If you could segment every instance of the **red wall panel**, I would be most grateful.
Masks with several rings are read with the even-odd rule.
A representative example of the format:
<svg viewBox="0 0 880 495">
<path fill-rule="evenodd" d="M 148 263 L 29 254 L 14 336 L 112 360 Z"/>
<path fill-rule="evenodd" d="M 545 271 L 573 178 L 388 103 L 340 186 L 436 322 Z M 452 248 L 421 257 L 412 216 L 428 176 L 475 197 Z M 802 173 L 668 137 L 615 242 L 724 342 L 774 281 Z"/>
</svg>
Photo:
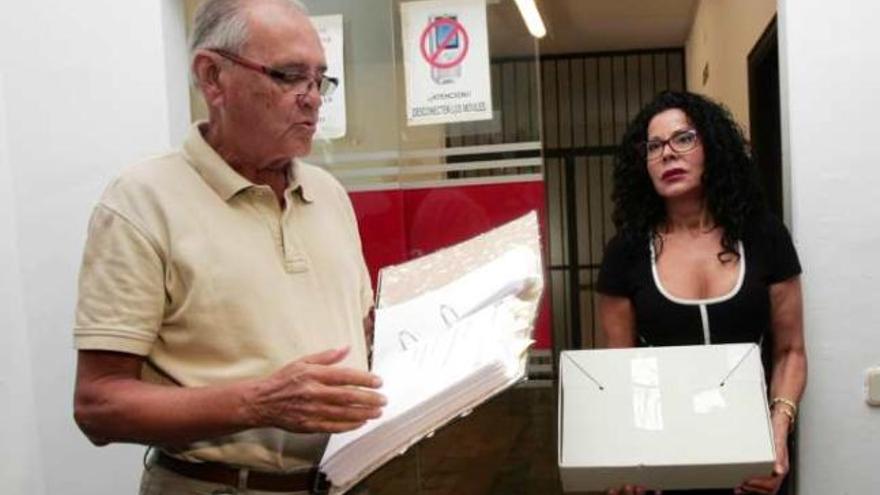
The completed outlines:
<svg viewBox="0 0 880 495">
<path fill-rule="evenodd" d="M 543 240 L 547 238 L 544 184 L 540 181 L 513 182 L 377 191 L 351 192 L 350 196 L 358 219 L 364 251 L 374 284 L 379 268 L 411 259 L 462 241 L 521 216 L 533 210 L 538 211 Z M 535 328 L 536 347 L 545 349 L 551 347 L 549 290 L 545 290 L 540 314 Z"/>
</svg>

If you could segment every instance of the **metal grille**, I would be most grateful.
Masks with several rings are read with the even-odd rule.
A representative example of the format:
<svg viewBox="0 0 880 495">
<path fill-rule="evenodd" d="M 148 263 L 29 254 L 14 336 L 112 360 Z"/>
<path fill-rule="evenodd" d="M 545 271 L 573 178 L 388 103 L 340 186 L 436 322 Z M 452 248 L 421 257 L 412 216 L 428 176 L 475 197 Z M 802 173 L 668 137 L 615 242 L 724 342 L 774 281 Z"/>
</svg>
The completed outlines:
<svg viewBox="0 0 880 495">
<path fill-rule="evenodd" d="M 595 286 L 605 244 L 614 234 L 611 214 L 613 207 L 611 202 L 613 159 L 617 146 L 628 123 L 642 107 L 659 92 L 668 89 L 682 90 L 685 86 L 684 52 L 682 47 L 622 52 L 593 53 L 541 57 L 544 136 L 545 176 L 548 200 L 550 284 L 553 308 L 553 334 L 555 350 L 600 347 L 603 341 L 597 322 Z"/>
<path fill-rule="evenodd" d="M 509 161 L 515 165 L 517 160 L 524 160 L 521 165 L 483 170 L 472 170 L 450 173 L 449 178 L 465 178 L 508 176 L 541 173 L 540 165 L 523 165 L 538 162 L 541 153 L 540 144 L 541 120 L 539 114 L 539 75 L 534 57 L 530 58 L 496 59 L 491 62 L 492 95 L 494 114 L 492 120 L 451 124 L 446 125 L 446 148 L 471 147 L 493 145 L 497 147 L 497 152 L 449 157 L 446 163 L 463 162 L 474 160 Z"/>
<path fill-rule="evenodd" d="M 603 343 L 597 322 L 597 297 L 594 289 L 605 245 L 615 232 L 611 217 L 613 206 L 611 201 L 613 161 L 617 146 L 627 125 L 637 112 L 658 93 L 666 89 L 685 90 L 684 48 L 675 48 L 541 56 L 540 62 L 528 57 L 492 60 L 493 100 L 495 115 L 494 120 L 447 125 L 447 148 L 498 145 L 502 152 L 448 157 L 447 162 L 478 160 L 504 161 L 538 157 L 542 150 L 547 198 L 549 264 L 554 350 L 600 347 Z M 448 172 L 449 179 L 536 173 L 540 167 L 517 167 Z M 543 149 L 518 149 L 506 145 L 540 141 L 543 137 Z"/>
</svg>

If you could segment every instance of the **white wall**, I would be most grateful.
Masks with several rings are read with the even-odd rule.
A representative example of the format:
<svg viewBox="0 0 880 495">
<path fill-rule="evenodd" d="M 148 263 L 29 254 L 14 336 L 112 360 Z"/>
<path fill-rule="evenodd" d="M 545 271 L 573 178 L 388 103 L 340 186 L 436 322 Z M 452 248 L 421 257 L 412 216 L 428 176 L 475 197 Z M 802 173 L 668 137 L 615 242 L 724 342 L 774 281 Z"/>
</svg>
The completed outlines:
<svg viewBox="0 0 880 495">
<path fill-rule="evenodd" d="M 41 493 L 43 489 L 43 474 L 38 447 L 36 423 L 33 416 L 35 409 L 24 310 L 21 294 L 21 280 L 19 264 L 16 210 L 13 198 L 12 173 L 8 150 L 7 129 L 9 124 L 5 103 L 4 76 L 0 72 L 0 234 L 0 322 L 4 343 L 0 348 L 0 438 L 5 439 L 0 444 L 0 479 L 5 487 L 11 487 L 12 493 Z"/>
<path fill-rule="evenodd" d="M 789 195 L 793 231 L 804 267 L 805 317 L 809 364 L 809 381 L 802 407 L 800 439 L 799 495 L 876 494 L 880 483 L 880 408 L 871 408 L 864 403 L 863 387 L 864 369 L 880 363 L 880 314 L 878 307 L 880 272 L 880 209 L 876 204 L 880 182 L 880 164 L 877 145 L 880 108 L 880 28 L 880 5 L 874 0 L 849 0 L 843 3 L 820 0 L 779 0 L 781 78 L 783 91 L 783 141 L 787 141 L 786 166 L 790 181 Z"/>
<path fill-rule="evenodd" d="M 11 495 L 136 493 L 142 449 L 126 445 L 96 449 L 80 434 L 72 420 L 72 393 L 76 365 L 71 332 L 76 290 L 76 279 L 88 216 L 103 187 L 121 166 L 149 154 L 161 152 L 180 140 L 188 121 L 188 104 L 185 94 L 185 57 L 166 47 L 165 39 L 180 39 L 178 0 L 144 1 L 83 0 L 75 2 L 55 0 L 35 2 L 4 2 L 0 22 L 0 94 L 6 105 L 0 105 L 0 327 L 5 340 L 0 353 L 0 455 L 0 492 Z"/>
</svg>

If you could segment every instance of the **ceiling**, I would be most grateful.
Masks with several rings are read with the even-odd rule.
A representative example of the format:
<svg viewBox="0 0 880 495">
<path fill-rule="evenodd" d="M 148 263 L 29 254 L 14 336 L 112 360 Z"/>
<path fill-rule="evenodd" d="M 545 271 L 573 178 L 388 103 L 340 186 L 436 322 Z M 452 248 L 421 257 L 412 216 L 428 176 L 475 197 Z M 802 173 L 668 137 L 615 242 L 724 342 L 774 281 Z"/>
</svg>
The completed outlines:
<svg viewBox="0 0 880 495">
<path fill-rule="evenodd" d="M 547 29 L 548 35 L 539 41 L 541 54 L 547 54 L 610 51 L 679 46 L 683 46 L 688 36 L 698 0 L 536 0 Z M 532 54 L 534 41 L 528 34 L 523 21 L 513 0 L 488 0 L 488 17 L 491 53 L 493 57 Z"/>
</svg>

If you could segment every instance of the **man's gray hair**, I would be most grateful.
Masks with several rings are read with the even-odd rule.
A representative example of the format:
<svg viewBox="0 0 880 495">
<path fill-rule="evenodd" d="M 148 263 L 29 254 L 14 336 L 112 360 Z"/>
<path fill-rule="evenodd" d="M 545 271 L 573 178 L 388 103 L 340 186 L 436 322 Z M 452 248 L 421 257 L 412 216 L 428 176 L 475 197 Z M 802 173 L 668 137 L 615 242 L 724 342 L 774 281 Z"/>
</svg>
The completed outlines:
<svg viewBox="0 0 880 495">
<path fill-rule="evenodd" d="M 189 47 L 190 63 L 194 60 L 195 54 L 201 49 L 219 49 L 238 53 L 247 41 L 249 36 L 247 18 L 245 7 L 254 0 L 204 0 L 195 11 Z M 302 13 L 307 15 L 307 8 L 298 0 L 275 0 L 279 3 L 285 4 Z"/>
</svg>

